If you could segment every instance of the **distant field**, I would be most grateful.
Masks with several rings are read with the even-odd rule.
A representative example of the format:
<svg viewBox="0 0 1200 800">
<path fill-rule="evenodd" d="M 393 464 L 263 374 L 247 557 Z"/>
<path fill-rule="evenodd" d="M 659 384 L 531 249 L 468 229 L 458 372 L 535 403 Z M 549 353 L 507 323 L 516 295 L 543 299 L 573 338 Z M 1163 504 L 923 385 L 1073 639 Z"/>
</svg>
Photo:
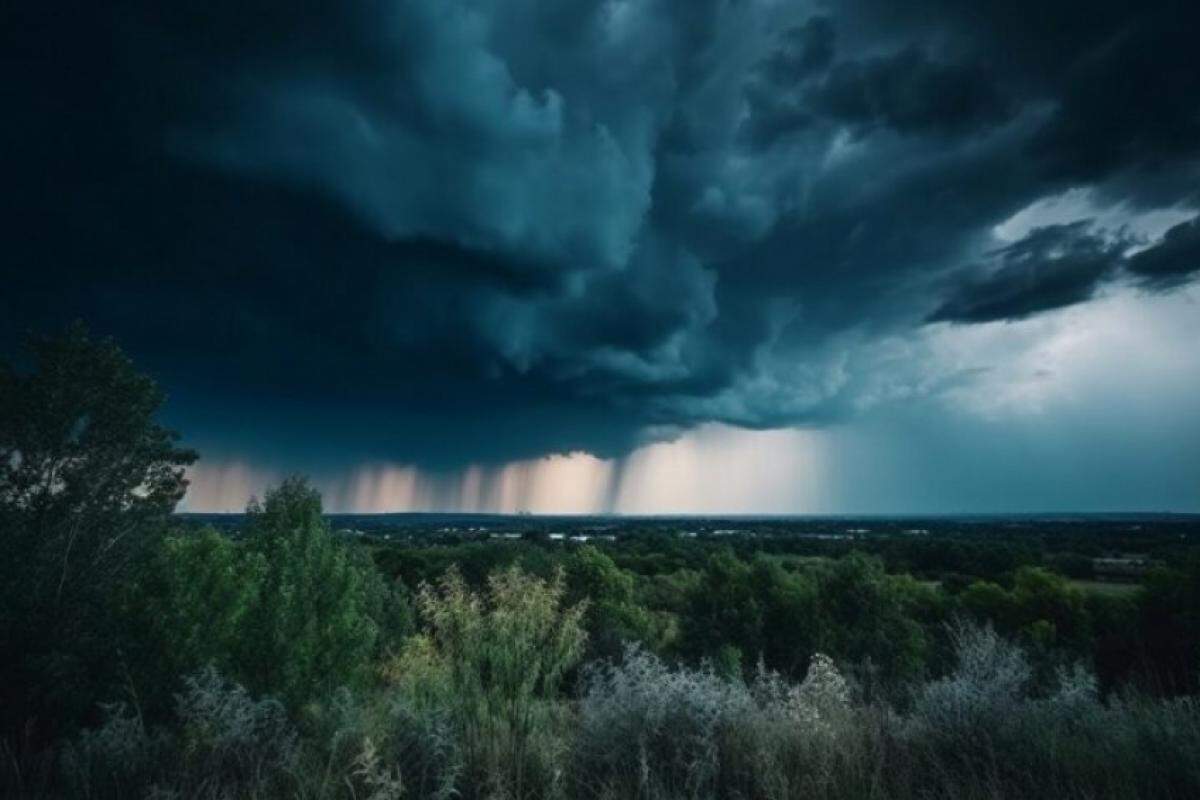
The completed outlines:
<svg viewBox="0 0 1200 800">
<path fill-rule="evenodd" d="M 1127 583 L 1073 579 L 1068 583 L 1086 592 L 1119 596 L 1131 595 L 1140 587 L 1140 583 Z M 941 582 L 936 580 L 919 580 L 918 583 L 930 588 L 936 589 L 941 587 Z"/>
<path fill-rule="evenodd" d="M 1126 595 L 1131 594 L 1141 587 L 1139 583 L 1124 583 L 1090 580 L 1070 580 L 1071 584 L 1086 591 L 1095 593 L 1115 595 Z"/>
</svg>

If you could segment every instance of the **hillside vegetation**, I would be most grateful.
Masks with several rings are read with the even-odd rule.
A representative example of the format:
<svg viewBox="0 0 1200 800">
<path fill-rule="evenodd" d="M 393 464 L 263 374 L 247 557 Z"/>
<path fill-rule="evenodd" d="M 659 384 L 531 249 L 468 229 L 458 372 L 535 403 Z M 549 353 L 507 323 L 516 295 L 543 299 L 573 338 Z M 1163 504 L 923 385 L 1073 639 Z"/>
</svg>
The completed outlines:
<svg viewBox="0 0 1200 800">
<path fill-rule="evenodd" d="M 850 542 L 816 555 L 777 542 L 689 540 L 656 534 L 576 544 L 529 539 L 397 544 L 332 533 L 318 494 L 302 477 L 286 480 L 248 508 L 244 525 L 231 532 L 182 524 L 170 514 L 185 490 L 184 468 L 197 457 L 154 420 L 164 398 L 115 347 L 78 329 L 33 342 L 27 369 L 0 364 L 0 794 L 6 797 L 157 798 L 763 798 L 1194 798 L 1200 794 L 1200 562 L 1189 540 L 1123 591 L 1098 591 L 1068 576 L 1071 552 L 1025 558 L 1010 542 L 973 546 L 945 574 L 898 564 L 894 541 L 865 553 Z M 911 565 L 946 557 L 927 541 L 902 548 Z"/>
</svg>

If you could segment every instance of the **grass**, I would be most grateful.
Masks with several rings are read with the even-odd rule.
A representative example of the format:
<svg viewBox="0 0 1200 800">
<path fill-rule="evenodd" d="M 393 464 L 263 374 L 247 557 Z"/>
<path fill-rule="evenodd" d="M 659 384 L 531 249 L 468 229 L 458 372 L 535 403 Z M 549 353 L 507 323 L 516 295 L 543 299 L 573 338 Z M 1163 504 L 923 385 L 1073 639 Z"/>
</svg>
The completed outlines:
<svg viewBox="0 0 1200 800">
<path fill-rule="evenodd" d="M 1155 699 L 1131 693 L 1100 698 L 1094 677 L 1081 667 L 1061 671 L 1050 685 L 1038 689 L 1024 650 L 987 628 L 959 625 L 952 630 L 957 666 L 944 678 L 912 686 L 904 710 L 862 698 L 829 658 L 815 656 L 804 680 L 796 685 L 760 667 L 748 680 L 723 678 L 709 666 L 673 665 L 639 649 L 628 650 L 620 661 L 587 667 L 576 699 L 551 694 L 526 705 L 532 735 L 521 737 L 503 692 L 499 703 L 441 683 L 470 665 L 461 653 L 443 653 L 451 672 L 430 671 L 411 658 L 391 681 L 356 695 L 345 689 L 289 715 L 278 702 L 257 698 L 209 669 L 189 678 L 177 699 L 176 718 L 161 725 L 145 724 L 135 709 L 113 706 L 106 724 L 61 745 L 56 757 L 37 763 L 0 749 L 0 796 L 19 798 L 230 800 L 234 798 L 325 800 L 600 800 L 951 800 L 1167 800 L 1200 796 L 1200 699 Z M 487 694 L 498 688 L 488 679 L 475 688 Z M 528 767 L 519 781 L 512 776 L 516 762 Z M 484 719 L 463 725 L 463 714 Z"/>
</svg>

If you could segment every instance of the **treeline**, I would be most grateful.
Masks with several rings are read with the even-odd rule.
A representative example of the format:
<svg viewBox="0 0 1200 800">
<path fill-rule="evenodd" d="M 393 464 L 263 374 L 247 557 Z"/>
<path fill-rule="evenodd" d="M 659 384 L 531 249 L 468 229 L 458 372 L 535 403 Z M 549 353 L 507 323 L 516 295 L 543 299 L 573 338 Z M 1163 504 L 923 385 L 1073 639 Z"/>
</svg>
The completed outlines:
<svg viewBox="0 0 1200 800">
<path fill-rule="evenodd" d="M 1069 579 L 1029 546 L 1006 542 L 979 544 L 940 581 L 921 580 L 890 570 L 888 554 L 851 551 L 839 556 L 795 556 L 778 543 L 774 553 L 752 538 L 729 545 L 661 537 L 567 547 L 535 541 L 474 541 L 423 547 L 370 544 L 377 564 L 388 577 L 410 587 L 436 580 L 453 564 L 472 585 L 481 585 L 490 573 L 513 565 L 542 578 L 564 568 L 573 599 L 590 598 L 594 607 L 588 618 L 589 656 L 610 657 L 619 653 L 623 642 L 635 641 L 660 656 L 696 663 L 705 658 L 746 671 L 762 658 L 768 667 L 792 678 L 802 676 L 813 652 L 822 651 L 859 671 L 877 687 L 942 674 L 951 666 L 947 624 L 960 618 L 991 626 L 1026 649 L 1041 675 L 1077 661 L 1090 665 L 1105 692 L 1132 685 L 1157 694 L 1194 694 L 1200 674 L 1200 550 L 1187 549 L 1167 567 L 1155 569 L 1138 585 L 1116 586 L 1117 591 L 1098 591 Z M 1029 558 L 1007 558 L 1024 549 Z"/>
<path fill-rule="evenodd" d="M 719 547 L 657 558 L 650 548 L 547 547 L 536 542 L 475 543 L 419 549 L 370 545 L 333 536 L 313 488 L 292 478 L 252 504 L 240 535 L 174 527 L 170 513 L 185 487 L 182 469 L 196 457 L 153 420 L 163 397 L 114 346 L 75 330 L 34 342 L 26 369 L 0 366 L 0 532 L 3 615 L 0 619 L 0 794 L 13 797 L 624 798 L 1200 797 L 1200 704 L 1195 696 L 1200 654 L 1200 571 L 1195 560 L 1159 570 L 1136 592 L 1122 596 L 1086 593 L 1046 567 L 1017 564 L 987 580 L 934 583 L 889 571 L 879 556 L 853 552 L 829 559 Z"/>
</svg>

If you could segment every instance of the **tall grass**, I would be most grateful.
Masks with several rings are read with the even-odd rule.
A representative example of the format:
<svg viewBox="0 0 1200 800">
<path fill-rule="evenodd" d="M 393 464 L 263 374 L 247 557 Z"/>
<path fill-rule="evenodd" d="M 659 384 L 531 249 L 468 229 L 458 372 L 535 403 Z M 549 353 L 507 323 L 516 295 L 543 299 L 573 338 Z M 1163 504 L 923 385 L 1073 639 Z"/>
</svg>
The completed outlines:
<svg viewBox="0 0 1200 800">
<path fill-rule="evenodd" d="M 912 796 L 934 793 L 947 796 L 953 788 L 961 797 L 1095 798 L 1200 797 L 1200 705 L 1194 697 L 1158 701 L 1131 693 L 1104 701 L 1097 696 L 1095 677 L 1081 667 L 1059 671 L 1057 685 L 1044 692 L 1035 692 L 1029 683 L 1032 672 L 1022 651 L 987 628 L 961 628 L 955 632 L 958 666 L 951 676 L 923 687 L 911 713 L 897 731 L 889 732 L 914 774 L 905 790 Z"/>
<path fill-rule="evenodd" d="M 863 699 L 830 658 L 814 657 L 804 680 L 794 684 L 761 667 L 746 680 L 721 677 L 711 666 L 683 667 L 633 647 L 618 662 L 589 665 L 575 700 L 550 691 L 517 692 L 483 660 L 466 661 L 435 638 L 415 638 L 372 691 L 341 690 L 292 714 L 271 698 L 256 698 L 209 668 L 188 678 L 176 700 L 174 722 L 154 729 L 127 706 L 111 706 L 105 723 L 72 739 L 47 760 L 8 749 L 0 775 L 3 796 L 106 798 L 284 798 L 369 800 L 463 797 L 694 800 L 712 798 L 870 800 L 1097 798 L 1200 798 L 1200 705 L 1195 698 L 1160 700 L 1132 693 L 1101 699 L 1091 673 L 1080 667 L 1061 671 L 1052 686 L 1036 685 L 1025 653 L 989 628 L 959 627 L 952 632 L 957 664 L 944 678 L 913 686 L 903 711 Z M 489 598 L 458 597 L 485 620 L 512 586 Z M 535 627 L 496 629 L 562 636 L 548 620 L 563 620 L 561 608 Z M 523 677 L 518 686 L 539 686 L 561 666 L 549 665 L 549 673 Z M 458 587 L 442 586 L 428 603 L 447 602 Z M 553 584 L 542 584 L 543 596 L 556 601 Z"/>
<path fill-rule="evenodd" d="M 709 665 L 696 669 L 669 666 L 654 655 L 633 648 L 618 665 L 606 665 L 590 670 L 579 706 L 579 719 L 573 765 L 573 790 L 577 797 L 617 798 L 808 797 L 828 795 L 838 781 L 850 750 L 858 754 L 860 743 L 846 733 L 856 733 L 858 713 L 850 704 L 847 684 L 828 658 L 818 654 L 801 685 L 792 685 L 760 666 L 752 682 L 722 679 Z"/>
<path fill-rule="evenodd" d="M 846 683 L 828 659 L 816 657 L 803 683 L 794 687 L 762 669 L 749 683 L 723 681 L 709 669 L 672 668 L 650 654 L 632 650 L 621 664 L 593 669 L 580 705 L 572 787 L 576 797 L 661 799 L 704 798 L 1173 798 L 1200 797 L 1200 706 L 1194 698 L 1159 701 L 1132 694 L 1101 701 L 1094 677 L 1082 667 L 1060 671 L 1056 686 L 1037 691 L 1025 653 L 987 628 L 960 626 L 953 631 L 957 667 L 945 678 L 914 688 L 910 709 L 903 715 L 880 703 L 853 703 Z"/>
</svg>

